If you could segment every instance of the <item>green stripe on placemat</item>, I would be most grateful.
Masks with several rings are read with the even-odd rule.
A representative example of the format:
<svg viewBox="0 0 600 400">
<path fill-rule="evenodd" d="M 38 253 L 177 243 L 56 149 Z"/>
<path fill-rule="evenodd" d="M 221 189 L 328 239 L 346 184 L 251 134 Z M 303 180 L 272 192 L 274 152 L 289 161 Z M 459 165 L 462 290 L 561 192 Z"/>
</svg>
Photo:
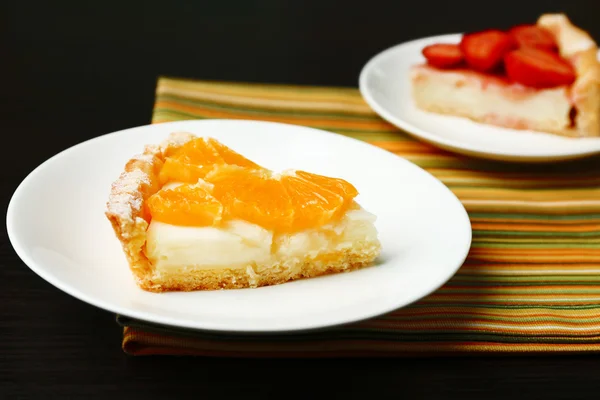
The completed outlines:
<svg viewBox="0 0 600 400">
<path fill-rule="evenodd" d="M 123 348 L 130 355 L 164 354 L 183 355 L 274 357 L 410 356 L 506 353 L 558 353 L 595 352 L 600 350 L 600 157 L 573 162 L 529 165 L 494 162 L 455 155 L 416 140 L 379 118 L 365 103 L 356 89 L 195 81 L 162 77 L 158 82 L 152 123 L 191 119 L 224 118 L 275 121 L 319 128 L 372 143 L 409 160 L 436 176 L 454 192 L 468 211 L 473 229 L 473 246 L 465 263 L 453 278 L 433 294 L 410 306 L 373 319 L 330 329 L 304 333 L 268 335 L 232 335 L 167 327 L 118 316 L 118 323 L 124 327 Z"/>
</svg>

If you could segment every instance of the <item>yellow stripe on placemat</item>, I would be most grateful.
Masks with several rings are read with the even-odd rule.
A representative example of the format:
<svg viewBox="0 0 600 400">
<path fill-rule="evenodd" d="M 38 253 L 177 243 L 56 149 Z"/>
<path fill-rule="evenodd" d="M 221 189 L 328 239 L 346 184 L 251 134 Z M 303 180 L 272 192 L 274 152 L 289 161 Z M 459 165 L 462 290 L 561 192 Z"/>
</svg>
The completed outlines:
<svg viewBox="0 0 600 400">
<path fill-rule="evenodd" d="M 494 162 L 455 155 L 419 141 L 384 121 L 367 106 L 357 89 L 196 81 L 161 77 L 158 82 L 152 123 L 192 119 L 223 118 L 275 121 L 319 128 L 369 142 L 405 158 L 427 170 L 447 185 L 463 203 L 469 213 L 473 229 L 473 245 L 465 264 L 447 284 L 426 298 L 410 306 L 371 320 L 314 334 L 276 337 L 226 336 L 177 330 L 120 317 L 119 321 L 124 327 L 123 349 L 129 354 L 184 354 L 214 356 L 247 356 L 258 357 L 396 356 L 477 353 L 566 353 L 600 351 L 600 157 L 575 162 L 529 165 Z"/>
</svg>

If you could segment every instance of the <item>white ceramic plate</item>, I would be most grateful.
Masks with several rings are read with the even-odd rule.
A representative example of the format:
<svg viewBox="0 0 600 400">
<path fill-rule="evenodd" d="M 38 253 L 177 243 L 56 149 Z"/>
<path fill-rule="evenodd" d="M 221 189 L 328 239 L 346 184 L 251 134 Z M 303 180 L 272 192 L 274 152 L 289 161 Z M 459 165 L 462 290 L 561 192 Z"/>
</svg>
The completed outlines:
<svg viewBox="0 0 600 400">
<path fill-rule="evenodd" d="M 249 121 L 207 120 L 168 123 L 139 127 L 102 136 L 67 149 L 39 166 L 21 184 L 12 197 L 7 213 L 7 226 L 10 239 L 17 253 L 30 268 L 50 283 L 81 300 L 113 312 L 148 321 L 182 327 L 223 331 L 254 332 L 292 331 L 324 327 L 369 318 L 409 304 L 432 292 L 448 280 L 462 264 L 470 247 L 471 231 L 469 219 L 460 202 L 442 183 L 415 165 L 386 151 L 359 141 L 323 131 L 291 125 Z M 255 289 L 156 294 L 143 291 L 135 285 L 120 246 L 104 214 L 109 188 L 131 156 L 140 152 L 145 144 L 159 142 L 176 129 L 214 137 L 262 165 L 276 170 L 295 168 L 346 178 L 360 190 L 358 202 L 379 217 L 376 223 L 384 250 L 376 266 L 358 271 Z"/>
<path fill-rule="evenodd" d="M 600 138 L 573 139 L 540 132 L 506 129 L 478 123 L 464 118 L 440 115 L 419 110 L 413 103 L 410 92 L 409 68 L 413 65 L 424 61 L 421 51 L 424 46 L 434 43 L 459 43 L 461 34 L 452 34 L 421 39 L 404 43 L 390 48 L 373 57 L 362 69 L 359 80 L 360 91 L 366 101 L 381 117 L 410 134 L 422 140 L 448 150 L 469 155 L 492 159 L 509 161 L 546 162 L 578 158 L 600 153 Z"/>
</svg>

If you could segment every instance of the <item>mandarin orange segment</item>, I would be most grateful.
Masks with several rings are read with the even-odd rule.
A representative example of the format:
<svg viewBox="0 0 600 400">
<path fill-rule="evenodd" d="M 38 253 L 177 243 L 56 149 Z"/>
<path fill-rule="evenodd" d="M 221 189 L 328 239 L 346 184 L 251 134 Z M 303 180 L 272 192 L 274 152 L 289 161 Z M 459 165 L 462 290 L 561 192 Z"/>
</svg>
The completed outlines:
<svg viewBox="0 0 600 400">
<path fill-rule="evenodd" d="M 294 212 L 293 230 L 302 230 L 317 227 L 331 222 L 338 213 L 343 208 L 344 202 L 344 197 L 332 192 L 321 186 L 307 180 L 294 176 L 282 176 L 281 181 L 290 199 Z"/>
<path fill-rule="evenodd" d="M 195 183 L 206 175 L 206 173 L 212 169 L 212 165 L 204 166 L 206 165 L 198 165 L 187 163 L 178 158 L 166 158 L 166 159 L 160 171 L 159 176 L 160 181 L 163 185 L 168 182 Z"/>
<path fill-rule="evenodd" d="M 296 176 L 321 186 L 326 189 L 343 197 L 351 200 L 355 198 L 359 193 L 357 189 L 353 185 L 346 181 L 340 178 L 334 178 L 320 175 L 303 171 L 296 171 Z"/>
<path fill-rule="evenodd" d="M 249 169 L 231 165 L 216 166 L 206 177 L 206 181 L 214 185 L 213 196 L 223 203 L 227 217 L 245 220 L 268 229 L 288 229 L 292 226 L 294 211 L 290 200 L 281 182 L 272 178 L 270 172 L 266 170 Z"/>
<path fill-rule="evenodd" d="M 168 157 L 166 159 L 160 174 L 160 179 L 162 183 L 177 181 L 182 182 L 194 183 L 205 176 L 207 172 L 211 170 L 214 165 L 232 164 L 250 168 L 261 168 L 258 165 L 242 156 L 231 149 L 212 138 L 197 138 L 186 143 Z"/>
<path fill-rule="evenodd" d="M 201 165 L 221 164 L 225 162 L 216 150 L 209 144 L 205 138 L 198 138 L 189 141 L 182 146 L 180 148 L 173 156 L 187 163 L 191 163 Z"/>
<path fill-rule="evenodd" d="M 248 159 L 224 145 L 218 141 L 212 138 L 208 138 L 207 140 L 210 145 L 214 148 L 221 157 L 225 164 L 234 165 L 254 169 L 260 169 L 261 167 L 257 164 Z"/>
<path fill-rule="evenodd" d="M 218 225 L 222 219 L 223 211 L 223 205 L 218 201 L 206 190 L 200 187 L 189 185 L 182 185 L 172 189 L 164 189 L 149 197 L 147 202 L 152 218 L 158 221 L 174 225 L 191 226 L 209 226 Z"/>
</svg>

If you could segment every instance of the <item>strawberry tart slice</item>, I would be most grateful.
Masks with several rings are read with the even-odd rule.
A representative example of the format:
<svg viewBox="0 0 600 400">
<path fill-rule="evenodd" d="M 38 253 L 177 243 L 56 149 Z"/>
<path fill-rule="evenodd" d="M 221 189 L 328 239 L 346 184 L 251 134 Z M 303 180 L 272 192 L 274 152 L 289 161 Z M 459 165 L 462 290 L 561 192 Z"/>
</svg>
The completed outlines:
<svg viewBox="0 0 600 400">
<path fill-rule="evenodd" d="M 426 46 L 422 51 L 427 63 L 413 66 L 411 73 L 412 96 L 418 108 L 426 111 L 469 118 L 477 122 L 521 130 L 532 130 L 573 137 L 589 137 L 600 136 L 600 64 L 597 58 L 598 46 L 589 34 L 576 26 L 563 14 L 545 14 L 540 17 L 536 24 L 516 26 L 506 31 L 492 30 L 464 34 L 458 44 L 440 43 Z"/>
</svg>

